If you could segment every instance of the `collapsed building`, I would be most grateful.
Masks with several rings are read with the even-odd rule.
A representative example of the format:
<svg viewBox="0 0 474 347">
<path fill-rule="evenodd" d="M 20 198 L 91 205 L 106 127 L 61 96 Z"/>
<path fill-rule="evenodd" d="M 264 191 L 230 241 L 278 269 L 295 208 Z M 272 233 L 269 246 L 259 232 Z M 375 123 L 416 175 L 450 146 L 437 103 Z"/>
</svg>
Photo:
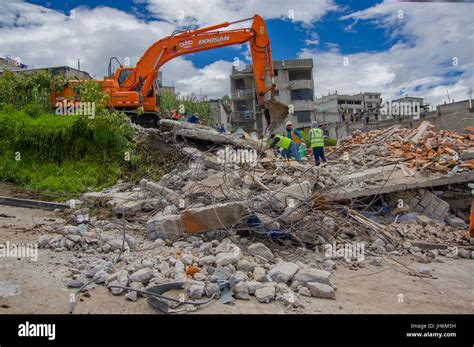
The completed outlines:
<svg viewBox="0 0 474 347">
<path fill-rule="evenodd" d="M 215 299 L 227 304 L 236 300 L 249 300 L 252 295 L 262 304 L 276 300 L 293 309 L 302 309 L 301 296 L 336 299 L 336 291 L 331 282 L 331 273 L 342 263 L 356 270 L 367 256 L 373 265 L 380 265 L 383 257 L 411 257 L 420 263 L 429 263 L 441 257 L 474 258 L 471 235 L 467 231 L 471 193 L 468 183 L 474 181 L 474 128 L 467 128 L 463 135 L 452 131 L 438 131 L 427 121 L 415 129 L 404 129 L 397 125 L 387 129 L 353 133 L 347 140 L 327 149 L 328 164 L 317 168 L 310 158 L 299 163 L 283 160 L 269 149 L 264 139 L 252 140 L 252 136 L 224 135 L 206 126 L 161 119 L 159 129 L 145 129 L 138 126 L 137 142 L 148 143 L 161 141 L 176 154 L 174 169 L 156 182 L 143 177 L 138 184 L 122 182 L 101 192 L 85 193 L 74 209 L 66 210 L 67 222 L 50 227 L 39 239 L 40 247 L 86 252 L 88 256 L 71 260 L 71 273 L 65 284 L 82 292 L 91 283 L 107 285 L 113 295 L 125 295 L 127 300 L 135 301 L 141 296 L 147 297 L 150 304 L 163 312 L 193 311 L 199 306 Z M 430 277 L 427 266 L 410 270 L 411 275 Z M 173 297 L 163 294 L 173 289 L 181 290 L 180 296 Z"/>
</svg>

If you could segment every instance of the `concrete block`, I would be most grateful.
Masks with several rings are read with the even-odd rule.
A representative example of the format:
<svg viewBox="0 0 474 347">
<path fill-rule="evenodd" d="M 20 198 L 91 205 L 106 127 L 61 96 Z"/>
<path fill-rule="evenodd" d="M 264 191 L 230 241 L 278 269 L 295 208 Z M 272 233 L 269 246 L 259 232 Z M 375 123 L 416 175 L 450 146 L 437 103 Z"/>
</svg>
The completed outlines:
<svg viewBox="0 0 474 347">
<path fill-rule="evenodd" d="M 217 204 L 199 208 L 191 208 L 182 212 L 182 220 L 184 229 L 186 233 L 197 233 L 206 231 L 219 230 L 227 228 L 233 225 L 242 219 L 247 214 L 249 214 L 249 208 L 240 202 L 231 202 L 227 203 Z"/>
<path fill-rule="evenodd" d="M 291 280 L 298 270 L 298 266 L 294 263 L 290 262 L 280 261 L 269 271 L 269 275 L 273 281 L 281 283 L 286 283 Z"/>
<path fill-rule="evenodd" d="M 311 283 L 307 283 L 307 288 L 308 287 L 313 297 L 319 298 L 323 298 L 334 299 L 335 297 L 335 293 L 334 289 L 330 286 L 326 284 L 315 282 L 309 282 Z"/>
<path fill-rule="evenodd" d="M 157 239 L 155 238 L 169 239 L 173 240 L 178 238 L 184 234 L 184 229 L 182 224 L 180 215 L 165 215 L 150 220 L 147 222 L 146 229 L 148 238 L 152 240 Z"/>
<path fill-rule="evenodd" d="M 422 206 L 426 208 L 433 199 L 434 198 L 436 198 L 433 194 L 425 190 L 425 191 L 422 197 L 420 202 L 418 203 Z"/>
<path fill-rule="evenodd" d="M 329 285 L 330 283 L 330 279 L 331 273 L 327 271 L 323 270 L 316 269 L 310 268 L 303 268 L 298 271 L 294 276 L 294 280 L 297 281 L 303 285 L 305 285 L 310 282 L 316 282 L 325 284 Z"/>
</svg>

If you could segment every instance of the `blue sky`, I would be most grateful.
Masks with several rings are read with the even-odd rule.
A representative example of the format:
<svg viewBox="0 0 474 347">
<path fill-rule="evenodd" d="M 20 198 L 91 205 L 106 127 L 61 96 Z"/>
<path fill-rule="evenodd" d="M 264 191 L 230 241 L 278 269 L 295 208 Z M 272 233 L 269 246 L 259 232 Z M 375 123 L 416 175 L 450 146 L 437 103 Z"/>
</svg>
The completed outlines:
<svg viewBox="0 0 474 347">
<path fill-rule="evenodd" d="M 327 13 L 321 21 L 310 25 L 290 21 L 289 19 L 270 19 L 266 21 L 272 45 L 274 60 L 294 59 L 300 50 L 305 47 L 305 40 L 313 33 L 317 33 L 323 50 L 330 50 L 326 43 L 339 45 L 342 54 L 346 54 L 369 51 L 377 51 L 388 49 L 392 40 L 387 37 L 384 29 L 362 23 L 355 26 L 353 31 L 345 30 L 352 20 L 339 20 L 338 17 L 371 7 L 382 1 L 368 0 L 361 1 L 354 0 L 344 1 L 338 0 L 334 2 L 341 7 L 339 11 Z M 119 9 L 126 12 L 131 13 L 147 22 L 156 19 L 147 9 L 145 3 L 131 0 L 120 1 L 110 0 L 71 0 L 67 1 L 53 0 L 33 0 L 28 2 L 67 13 L 74 8 L 81 6 L 92 7 L 105 6 Z M 193 62 L 197 68 L 201 68 L 217 60 L 229 60 L 236 56 L 244 60 L 243 48 L 237 55 L 235 48 L 223 48 L 216 50 L 209 51 L 204 54 L 195 54 L 186 58 Z"/>
<path fill-rule="evenodd" d="M 153 42 L 168 35 L 175 29 L 199 27 L 246 18 L 258 12 L 267 22 L 274 59 L 312 58 L 314 63 L 315 97 L 336 91 L 340 93 L 381 92 L 385 100 L 405 94 L 423 97 L 432 104 L 445 102 L 448 89 L 453 98 L 458 100 L 467 98 L 469 87 L 474 86 L 474 26 L 472 22 L 474 3 L 404 2 L 393 0 L 201 0 L 67 0 L 8 0 L 0 6 L 0 55 L 19 57 L 23 63 L 37 67 L 65 65 L 76 66 L 77 59 L 81 59 L 81 67 L 99 79 L 106 73 L 109 57 L 129 58 L 133 66 Z M 236 57 L 248 64 L 248 48 L 244 45 L 212 50 L 174 59 L 162 67 L 165 84 L 172 85 L 183 94 L 196 93 L 211 97 L 219 97 L 229 92 L 229 75 L 232 63 Z M 68 15 L 72 9 L 77 14 L 73 20 Z M 178 11 L 183 11 L 184 17 L 178 18 Z M 343 59 L 348 61 L 349 65 L 342 65 Z M 291 10 L 294 14 L 292 19 L 288 15 Z"/>
</svg>

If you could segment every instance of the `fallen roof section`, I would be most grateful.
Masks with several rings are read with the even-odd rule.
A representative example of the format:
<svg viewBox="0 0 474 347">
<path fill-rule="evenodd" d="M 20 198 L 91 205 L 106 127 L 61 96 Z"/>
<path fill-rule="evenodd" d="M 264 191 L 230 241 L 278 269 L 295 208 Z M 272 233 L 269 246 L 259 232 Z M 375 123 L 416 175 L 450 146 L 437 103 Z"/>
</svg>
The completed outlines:
<svg viewBox="0 0 474 347">
<path fill-rule="evenodd" d="M 441 186 L 451 184 L 474 182 L 474 171 L 460 172 L 451 177 L 444 175 L 438 175 L 423 176 L 417 173 L 412 176 L 406 176 L 406 172 L 398 165 L 390 165 L 382 167 L 369 169 L 355 174 L 346 175 L 340 178 L 340 182 L 360 182 L 367 180 L 366 184 L 346 187 L 336 187 L 329 190 L 324 193 L 327 199 L 334 201 L 363 197 L 412 189 Z M 375 183 L 374 176 L 378 174 L 377 181 L 381 183 Z"/>
</svg>

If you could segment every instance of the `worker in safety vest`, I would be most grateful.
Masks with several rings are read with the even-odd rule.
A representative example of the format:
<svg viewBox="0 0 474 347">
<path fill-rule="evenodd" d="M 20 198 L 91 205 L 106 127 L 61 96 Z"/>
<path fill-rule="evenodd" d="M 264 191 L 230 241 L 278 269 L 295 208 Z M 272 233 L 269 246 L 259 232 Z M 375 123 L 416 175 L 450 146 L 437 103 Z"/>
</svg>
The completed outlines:
<svg viewBox="0 0 474 347">
<path fill-rule="evenodd" d="M 286 130 L 282 135 L 287 137 L 291 139 L 295 142 L 298 147 L 302 141 L 302 137 L 303 138 L 301 134 L 298 130 L 294 129 L 291 121 L 288 121 L 286 124 Z"/>
<path fill-rule="evenodd" d="M 271 146 L 271 148 L 275 148 L 275 146 L 277 146 L 282 149 L 281 153 L 284 158 L 290 160 L 292 156 L 299 162 L 302 160 L 298 151 L 298 148 L 293 140 L 287 137 L 280 135 L 276 134 L 272 134 L 271 137 L 272 141 Z"/>
<path fill-rule="evenodd" d="M 199 114 L 196 112 L 194 112 L 187 120 L 188 122 L 196 124 L 199 124 L 199 119 L 200 121 Z"/>
<path fill-rule="evenodd" d="M 172 111 L 172 117 L 171 115 L 172 120 L 174 120 L 179 121 L 181 117 L 181 116 L 177 110 L 175 109 L 173 110 Z"/>
<path fill-rule="evenodd" d="M 316 166 L 320 166 L 320 161 L 327 162 L 324 153 L 324 133 L 322 129 L 318 127 L 318 123 L 313 121 L 309 133 L 309 138 L 310 145 L 313 151 Z"/>
</svg>

